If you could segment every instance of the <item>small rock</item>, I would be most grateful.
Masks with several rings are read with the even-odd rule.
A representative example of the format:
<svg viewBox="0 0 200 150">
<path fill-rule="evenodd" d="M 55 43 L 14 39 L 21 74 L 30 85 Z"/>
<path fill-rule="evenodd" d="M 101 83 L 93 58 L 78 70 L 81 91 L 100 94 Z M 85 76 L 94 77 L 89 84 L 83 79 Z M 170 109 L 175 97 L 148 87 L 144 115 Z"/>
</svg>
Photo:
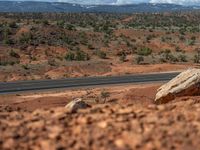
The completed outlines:
<svg viewBox="0 0 200 150">
<path fill-rule="evenodd" d="M 76 99 L 65 106 L 66 109 L 70 111 L 68 112 L 75 113 L 77 112 L 77 110 L 82 109 L 90 108 L 91 106 L 83 101 L 81 100 L 83 99 L 78 99 L 80 98 Z"/>
<path fill-rule="evenodd" d="M 100 128 L 105 129 L 108 125 L 108 123 L 104 121 L 100 122 L 96 125 Z"/>
<path fill-rule="evenodd" d="M 5 142 L 3 144 L 3 149 L 12 149 L 14 146 L 14 140 L 12 139 L 7 139 L 9 140 L 5 140 Z"/>
<path fill-rule="evenodd" d="M 118 140 L 114 140 L 116 141 L 114 142 L 117 147 L 121 148 L 125 147 L 125 144 L 123 140 L 121 139 L 116 139 Z"/>
</svg>

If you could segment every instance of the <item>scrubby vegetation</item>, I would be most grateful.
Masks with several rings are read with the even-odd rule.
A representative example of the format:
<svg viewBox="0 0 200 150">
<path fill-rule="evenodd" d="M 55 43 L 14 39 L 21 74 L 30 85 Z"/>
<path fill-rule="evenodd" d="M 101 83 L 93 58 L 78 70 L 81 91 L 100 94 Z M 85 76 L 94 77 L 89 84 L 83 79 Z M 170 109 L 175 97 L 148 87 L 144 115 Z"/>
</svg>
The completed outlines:
<svg viewBox="0 0 200 150">
<path fill-rule="evenodd" d="M 121 64 L 125 63 L 130 64 L 147 64 L 174 63 L 178 64 L 195 63 L 199 63 L 200 61 L 199 53 L 196 49 L 200 47 L 200 39 L 199 34 L 200 30 L 199 26 L 200 22 L 200 11 L 194 11 L 192 12 L 158 13 L 155 14 L 147 13 L 139 14 L 107 14 L 83 13 L 79 14 L 56 13 L 0 13 L 0 71 L 5 72 L 5 67 L 15 66 L 17 74 L 34 77 L 41 73 L 61 67 L 68 67 L 81 61 L 88 62 L 99 62 L 101 61 L 112 64 Z M 29 64 L 29 68 L 27 72 L 21 72 L 19 68 L 27 64 Z M 49 78 L 49 75 L 45 75 L 45 77 Z M 71 76 L 66 74 L 62 76 Z M 10 70 L 5 73 L 9 74 Z"/>
</svg>

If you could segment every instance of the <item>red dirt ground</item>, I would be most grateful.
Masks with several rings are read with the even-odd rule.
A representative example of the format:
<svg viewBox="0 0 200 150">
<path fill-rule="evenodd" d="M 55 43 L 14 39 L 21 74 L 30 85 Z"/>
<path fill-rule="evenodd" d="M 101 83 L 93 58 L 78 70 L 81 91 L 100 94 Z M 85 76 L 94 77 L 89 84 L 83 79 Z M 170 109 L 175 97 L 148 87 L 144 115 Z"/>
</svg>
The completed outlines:
<svg viewBox="0 0 200 150">
<path fill-rule="evenodd" d="M 19 150 L 25 149 L 44 150 L 56 150 L 73 149 L 78 150 L 82 149 L 101 150 L 116 150 L 147 149 L 151 150 L 162 149 L 166 150 L 173 149 L 191 149 L 195 150 L 199 149 L 200 137 L 200 119 L 199 115 L 200 107 L 200 97 L 183 97 L 164 105 L 154 105 L 153 101 L 156 91 L 160 84 L 154 85 L 146 85 L 109 87 L 104 89 L 112 93 L 106 104 L 97 103 L 93 100 L 98 97 L 102 88 L 82 90 L 46 92 L 41 94 L 37 93 L 30 93 L 18 95 L 0 96 L 0 149 L 5 150 L 10 150 L 14 149 Z M 82 97 L 86 102 L 91 104 L 92 108 L 81 110 L 74 114 L 69 113 L 64 107 L 71 99 L 77 97 Z"/>
</svg>

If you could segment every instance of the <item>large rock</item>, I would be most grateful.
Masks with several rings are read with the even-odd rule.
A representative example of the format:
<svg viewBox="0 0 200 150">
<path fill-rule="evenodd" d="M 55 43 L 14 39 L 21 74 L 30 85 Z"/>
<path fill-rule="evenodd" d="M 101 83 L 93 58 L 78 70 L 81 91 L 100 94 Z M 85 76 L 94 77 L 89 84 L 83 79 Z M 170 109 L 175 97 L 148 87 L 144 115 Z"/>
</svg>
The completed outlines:
<svg viewBox="0 0 200 150">
<path fill-rule="evenodd" d="M 188 70 L 183 72 L 173 79 L 159 88 L 157 93 L 156 96 L 155 102 L 158 103 L 165 103 L 170 101 L 176 98 L 176 97 L 187 96 L 192 96 L 199 95 L 200 93 L 200 69 L 190 69 Z"/>
<path fill-rule="evenodd" d="M 85 109 L 91 107 L 91 106 L 83 101 L 81 100 L 83 99 L 78 99 L 80 98 L 76 99 L 67 104 L 65 107 L 68 111 L 72 113 L 76 113 L 77 111 L 77 110 L 81 109 Z"/>
</svg>

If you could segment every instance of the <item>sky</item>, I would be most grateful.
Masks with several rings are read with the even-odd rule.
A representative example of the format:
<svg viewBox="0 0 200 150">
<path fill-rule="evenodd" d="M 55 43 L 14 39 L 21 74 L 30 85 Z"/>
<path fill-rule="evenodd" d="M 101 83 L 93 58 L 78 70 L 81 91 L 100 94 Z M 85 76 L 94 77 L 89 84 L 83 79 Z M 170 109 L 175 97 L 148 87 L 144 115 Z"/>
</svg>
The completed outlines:
<svg viewBox="0 0 200 150">
<path fill-rule="evenodd" d="M 200 0 L 30 0 L 33 1 L 40 1 L 61 2 L 77 3 L 82 4 L 114 4 L 119 5 L 128 4 L 145 3 L 143 2 L 147 3 L 149 2 L 152 3 L 168 3 L 173 4 L 190 5 L 200 5 Z M 23 1 L 28 1 L 26 0 L 20 0 Z M 16 1 L 18 0 L 14 0 Z"/>
</svg>

